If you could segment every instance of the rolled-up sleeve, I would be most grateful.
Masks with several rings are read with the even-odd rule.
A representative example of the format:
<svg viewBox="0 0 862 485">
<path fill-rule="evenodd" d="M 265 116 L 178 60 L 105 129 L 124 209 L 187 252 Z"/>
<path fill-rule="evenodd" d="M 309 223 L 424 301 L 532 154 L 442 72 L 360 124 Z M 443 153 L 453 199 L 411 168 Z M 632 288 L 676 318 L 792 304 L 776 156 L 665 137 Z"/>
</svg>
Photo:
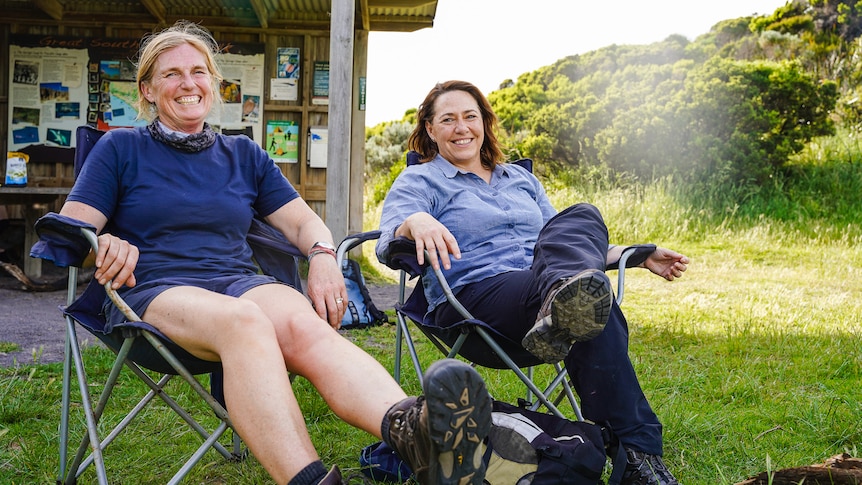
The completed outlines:
<svg viewBox="0 0 862 485">
<path fill-rule="evenodd" d="M 418 212 L 431 212 L 431 205 L 429 197 L 427 183 L 411 168 L 407 168 L 396 180 L 393 184 L 385 199 L 382 211 L 380 226 L 381 235 L 376 244 L 375 251 L 379 261 L 385 263 L 388 256 L 389 243 L 395 238 L 395 233 L 407 217 Z"/>
</svg>

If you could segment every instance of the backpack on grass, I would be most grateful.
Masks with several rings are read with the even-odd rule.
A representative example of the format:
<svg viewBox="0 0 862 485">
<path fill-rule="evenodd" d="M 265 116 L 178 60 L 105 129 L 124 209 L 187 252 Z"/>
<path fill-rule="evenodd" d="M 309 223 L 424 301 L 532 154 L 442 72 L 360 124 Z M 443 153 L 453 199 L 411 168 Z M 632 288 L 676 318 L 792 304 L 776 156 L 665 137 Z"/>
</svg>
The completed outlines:
<svg viewBox="0 0 862 485">
<path fill-rule="evenodd" d="M 613 468 L 607 485 L 619 485 L 626 463 L 625 455 L 609 428 L 585 421 L 572 421 L 549 414 L 531 411 L 498 401 L 494 401 L 492 411 L 492 427 L 486 440 L 483 458 L 486 468 L 484 483 L 491 485 L 593 485 L 601 483 L 609 448 L 617 452 L 612 461 Z M 360 455 L 361 472 L 378 481 L 390 483 L 404 483 L 412 474 L 411 469 L 384 443 L 378 442 L 364 448 Z"/>
<path fill-rule="evenodd" d="M 341 325 L 341 329 L 348 329 L 378 325 L 389 322 L 387 315 L 375 306 L 370 296 L 358 262 L 345 257 L 342 263 L 342 270 L 347 290 L 347 307 Z"/>
<path fill-rule="evenodd" d="M 616 441 L 609 428 L 585 421 L 572 421 L 552 415 L 529 410 L 494 400 L 492 414 L 493 425 L 486 441 L 487 447 L 484 457 L 486 465 L 485 483 L 492 485 L 543 485 L 547 484 L 592 485 L 600 483 L 607 459 L 608 448 Z M 613 460 L 613 470 L 607 485 L 619 484 L 625 465 L 624 451 Z"/>
</svg>

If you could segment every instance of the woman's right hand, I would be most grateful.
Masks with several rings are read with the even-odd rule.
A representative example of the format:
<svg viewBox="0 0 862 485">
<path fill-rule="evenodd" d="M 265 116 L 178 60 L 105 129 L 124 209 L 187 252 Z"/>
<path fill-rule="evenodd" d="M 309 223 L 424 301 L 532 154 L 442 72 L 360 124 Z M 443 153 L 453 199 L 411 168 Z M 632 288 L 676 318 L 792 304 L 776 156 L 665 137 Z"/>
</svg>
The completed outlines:
<svg viewBox="0 0 862 485">
<path fill-rule="evenodd" d="M 408 216 L 395 232 L 396 237 L 406 237 L 416 243 L 417 260 L 420 265 L 425 263 L 425 251 L 427 251 L 430 259 L 429 263 L 435 270 L 440 268 L 441 264 L 444 269 L 450 269 L 451 265 L 450 255 L 456 259 L 460 259 L 461 255 L 456 239 L 446 227 L 427 212 L 418 212 Z"/>
<path fill-rule="evenodd" d="M 107 281 L 112 280 L 112 288 L 116 290 L 123 286 L 134 287 L 137 283 L 133 272 L 138 261 L 139 251 L 137 247 L 122 239 L 107 233 L 103 233 L 98 238 L 98 252 L 95 258 L 96 270 L 93 277 L 103 286 Z"/>
</svg>

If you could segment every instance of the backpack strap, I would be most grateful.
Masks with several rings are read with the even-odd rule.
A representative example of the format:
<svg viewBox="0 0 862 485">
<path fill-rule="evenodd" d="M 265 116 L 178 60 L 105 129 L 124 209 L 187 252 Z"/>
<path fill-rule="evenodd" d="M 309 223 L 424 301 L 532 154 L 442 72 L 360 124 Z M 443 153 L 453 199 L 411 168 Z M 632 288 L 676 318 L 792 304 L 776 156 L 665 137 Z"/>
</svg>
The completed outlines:
<svg viewBox="0 0 862 485">
<path fill-rule="evenodd" d="M 605 425 L 601 427 L 604 440 L 606 444 L 611 461 L 612 471 L 608 479 L 607 485 L 620 485 L 622 481 L 624 472 L 627 464 L 626 451 L 615 434 L 606 422 Z"/>
<path fill-rule="evenodd" d="M 625 449 L 621 446 L 617 446 L 615 456 L 611 457 L 612 463 L 612 472 L 608 480 L 608 485 L 620 485 L 623 477 L 627 462 Z"/>
</svg>

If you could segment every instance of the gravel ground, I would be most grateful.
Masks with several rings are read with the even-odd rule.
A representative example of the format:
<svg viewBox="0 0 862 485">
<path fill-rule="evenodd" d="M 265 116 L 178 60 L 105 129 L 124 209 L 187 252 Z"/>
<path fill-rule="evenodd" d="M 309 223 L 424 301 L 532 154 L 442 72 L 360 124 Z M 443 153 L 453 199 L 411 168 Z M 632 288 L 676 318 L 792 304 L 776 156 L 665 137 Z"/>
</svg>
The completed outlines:
<svg viewBox="0 0 862 485">
<path fill-rule="evenodd" d="M 13 343 L 18 345 L 19 351 L 4 353 L 0 347 L 0 368 L 23 364 L 60 362 L 63 358 L 63 351 L 65 342 L 63 318 L 58 307 L 66 303 L 66 290 L 32 292 L 23 290 L 24 286 L 16 279 L 4 271 L 0 270 L 0 343 Z M 382 286 L 369 286 L 369 292 L 376 305 L 382 310 L 392 308 L 397 300 L 397 285 L 384 285 Z M 63 278 L 64 270 L 43 266 L 44 280 L 55 280 Z M 83 346 L 98 343 L 97 339 L 81 329 L 77 335 Z"/>
</svg>

